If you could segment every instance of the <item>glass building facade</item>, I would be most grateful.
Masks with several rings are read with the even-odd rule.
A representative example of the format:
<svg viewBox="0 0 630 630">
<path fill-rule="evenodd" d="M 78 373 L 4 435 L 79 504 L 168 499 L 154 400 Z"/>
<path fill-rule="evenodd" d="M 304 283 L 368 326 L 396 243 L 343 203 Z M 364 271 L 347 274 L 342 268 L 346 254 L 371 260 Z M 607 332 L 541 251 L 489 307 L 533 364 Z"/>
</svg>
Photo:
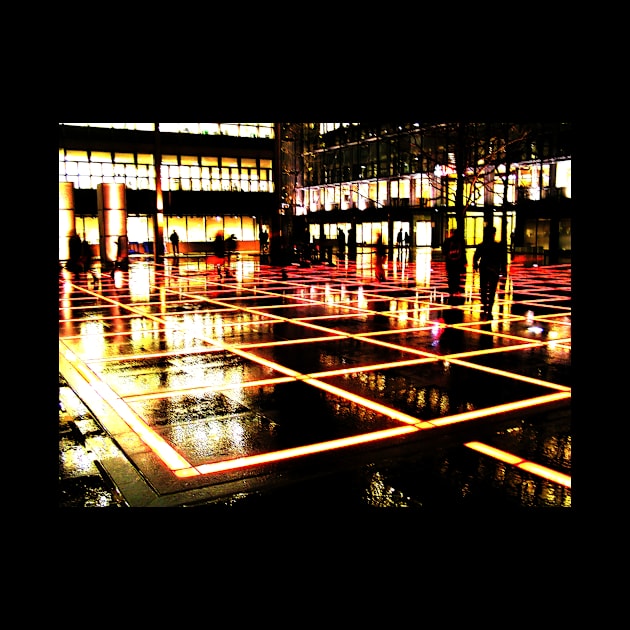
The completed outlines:
<svg viewBox="0 0 630 630">
<path fill-rule="evenodd" d="M 71 123 L 60 123 L 59 182 L 71 183 L 75 191 L 77 232 L 92 242 L 99 240 L 95 190 L 103 183 L 124 184 L 127 192 L 129 240 L 133 251 L 150 250 L 153 238 L 151 217 L 155 207 L 157 146 L 160 154 L 160 182 L 164 200 L 165 231 L 177 229 L 185 250 L 202 250 L 218 229 L 236 235 L 242 247 L 256 252 L 261 228 L 295 241 L 335 240 L 339 232 L 352 233 L 358 245 L 371 245 L 379 232 L 390 246 L 400 229 L 410 234 L 413 246 L 437 248 L 451 227 L 462 227 L 469 247 L 480 241 L 484 225 L 491 223 L 497 227 L 497 235 L 513 249 L 552 252 L 563 260 L 571 256 L 571 123 L 397 123 L 375 124 L 351 123 Z"/>
</svg>

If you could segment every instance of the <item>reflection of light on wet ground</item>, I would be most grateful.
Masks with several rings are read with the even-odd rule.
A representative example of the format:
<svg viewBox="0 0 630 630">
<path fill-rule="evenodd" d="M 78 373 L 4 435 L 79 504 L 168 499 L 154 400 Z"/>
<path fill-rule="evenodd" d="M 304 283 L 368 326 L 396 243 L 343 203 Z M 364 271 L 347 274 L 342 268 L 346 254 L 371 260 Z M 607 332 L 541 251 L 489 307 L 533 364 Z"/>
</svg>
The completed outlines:
<svg viewBox="0 0 630 630">
<path fill-rule="evenodd" d="M 571 478 L 570 476 L 548 468 L 501 450 L 479 442 L 467 442 L 465 446 L 484 454 L 544 478 L 567 487 L 571 487 Z"/>
<path fill-rule="evenodd" d="M 142 302 L 143 301 L 149 301 L 151 292 L 151 273 L 149 265 L 140 262 L 138 265 L 134 265 L 129 275 L 129 288 L 132 301 Z"/>
<path fill-rule="evenodd" d="M 242 263 L 235 279 L 218 283 L 212 276 L 184 276 L 185 266 L 170 270 L 168 278 L 156 272 L 152 281 L 150 264 L 129 272 L 129 285 L 114 283 L 121 293 L 105 297 L 86 287 L 63 284 L 60 318 L 60 349 L 72 347 L 77 355 L 67 355 L 76 368 L 167 467 L 181 477 L 198 476 L 395 438 L 406 434 L 543 406 L 570 398 L 570 387 L 508 368 L 481 364 L 479 358 L 527 348 L 557 355 L 558 362 L 570 363 L 570 300 L 540 286 L 529 274 L 519 288 L 521 313 L 513 312 L 512 285 L 526 274 L 517 268 L 495 306 L 492 322 L 481 323 L 475 281 L 467 275 L 466 292 L 455 324 L 443 314 L 449 309 L 443 269 L 431 267 L 430 248 L 414 262 L 400 266 L 391 277 L 397 279 L 373 284 L 370 257 L 363 255 L 351 288 L 347 281 L 348 267 L 315 271 L 292 268 L 286 282 L 274 268 L 267 273 Z M 183 393 L 228 392 L 231 400 L 248 406 L 257 387 L 269 387 L 294 380 L 330 396 L 330 408 L 354 418 L 356 435 L 254 454 L 248 450 L 255 437 L 248 430 L 262 430 L 253 423 L 247 430 L 244 416 L 170 426 L 158 435 L 148 419 L 130 409 L 131 402 L 173 399 Z M 477 409 L 467 399 L 456 409 L 451 390 L 454 365 L 460 373 L 491 374 L 518 388 L 518 383 L 551 392 Z M 394 389 L 384 372 L 413 367 L 420 374 L 430 375 L 429 366 L 443 366 L 430 378 L 441 379 L 434 387 L 417 387 L 400 376 Z M 473 342 L 470 347 L 439 347 L 421 341 L 427 332 L 436 340 L 445 330 L 460 332 Z M 96 296 L 117 310 L 110 321 L 105 309 L 90 314 L 79 298 Z M 362 430 L 357 423 L 368 416 L 402 424 L 398 428 Z M 436 416 L 429 419 L 403 411 L 395 401 L 406 398 Z M 365 391 L 352 391 L 332 377 L 352 377 L 365 380 Z M 68 325 L 71 319 L 81 325 L 82 345 L 76 345 Z M 118 360 L 139 362 L 127 377 L 116 368 Z M 164 357 L 161 367 L 148 369 L 148 357 Z M 541 477 L 545 470 L 533 464 L 521 467 Z M 393 334 L 398 328 L 410 335 L 408 343 Z M 296 365 L 310 365 L 311 373 L 286 361 L 297 357 Z M 537 326 L 548 332 L 544 335 L 527 327 Z M 178 444 L 178 453 L 169 442 L 169 434 Z M 288 347 L 296 353 L 284 355 L 277 353 Z M 414 277 L 417 284 L 409 291 L 408 281 Z M 196 461 L 220 456 L 222 461 Z M 487 455 L 499 459 L 498 454 L 488 449 Z M 158 290 L 150 295 L 153 282 Z"/>
</svg>

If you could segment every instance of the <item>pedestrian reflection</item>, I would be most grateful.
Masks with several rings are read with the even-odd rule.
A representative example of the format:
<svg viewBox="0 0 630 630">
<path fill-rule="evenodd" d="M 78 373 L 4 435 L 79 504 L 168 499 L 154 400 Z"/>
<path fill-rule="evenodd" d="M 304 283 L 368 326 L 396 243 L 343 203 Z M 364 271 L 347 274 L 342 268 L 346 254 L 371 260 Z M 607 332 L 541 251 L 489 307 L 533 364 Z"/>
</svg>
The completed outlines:
<svg viewBox="0 0 630 630">
<path fill-rule="evenodd" d="M 374 315 L 372 317 L 375 327 L 381 330 L 389 327 L 389 316 L 385 314 L 389 308 L 389 304 L 388 300 L 378 298 L 373 301 L 370 306 L 370 310 L 374 311 Z"/>
<path fill-rule="evenodd" d="M 464 333 L 462 329 L 454 326 L 463 322 L 464 313 L 461 308 L 456 308 L 464 304 L 464 297 L 452 295 L 448 299 L 448 303 L 451 308 L 444 309 L 443 314 L 444 323 L 448 325 L 443 331 L 439 339 L 440 347 L 446 351 L 451 352 L 461 351 L 463 347 L 464 337 Z"/>
</svg>

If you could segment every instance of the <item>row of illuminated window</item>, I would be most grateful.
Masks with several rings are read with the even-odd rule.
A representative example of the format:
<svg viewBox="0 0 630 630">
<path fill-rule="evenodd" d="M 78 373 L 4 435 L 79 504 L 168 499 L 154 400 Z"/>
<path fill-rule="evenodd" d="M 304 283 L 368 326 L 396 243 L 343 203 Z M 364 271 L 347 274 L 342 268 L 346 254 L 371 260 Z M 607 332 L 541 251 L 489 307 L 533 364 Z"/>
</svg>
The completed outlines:
<svg viewBox="0 0 630 630">
<path fill-rule="evenodd" d="M 258 238 L 258 226 L 256 217 L 242 216 L 188 216 L 178 217 L 164 216 L 163 237 L 166 252 L 172 251 L 169 237 L 173 230 L 177 231 L 180 241 L 180 253 L 188 253 L 199 249 L 191 249 L 191 243 L 211 243 L 220 231 L 226 237 L 234 235 L 240 243 L 255 242 Z M 153 221 L 151 216 L 141 216 L 128 215 L 126 222 L 126 226 L 130 249 L 132 253 L 151 253 L 154 249 L 149 245 L 155 238 Z M 76 216 L 75 221 L 75 232 L 92 244 L 100 243 L 100 237 L 98 217 L 94 216 Z"/>
<path fill-rule="evenodd" d="M 267 159 L 245 158 L 181 156 L 164 156 L 160 170 L 162 190 L 272 192 L 274 188 L 273 181 L 272 160 Z M 115 153 L 113 159 L 110 153 L 92 151 L 88 157 L 87 151 L 65 151 L 60 148 L 59 167 L 59 182 L 71 182 L 79 189 L 96 189 L 100 183 L 123 183 L 131 190 L 155 190 L 156 174 L 152 154 L 127 154 Z"/>
<path fill-rule="evenodd" d="M 274 138 L 274 123 L 158 123 L 160 132 L 197 134 L 206 135 L 222 135 L 253 138 Z M 71 126 L 94 127 L 146 131 L 155 131 L 155 123 L 59 123 Z"/>
<path fill-rule="evenodd" d="M 367 182 L 363 181 L 303 188 L 302 204 L 296 202 L 297 214 L 304 214 L 309 211 L 394 206 L 455 206 L 457 179 L 428 174 L 420 174 L 407 178 L 385 179 Z M 508 175 L 505 189 L 503 177 L 497 176 L 488 181 L 464 181 L 464 204 L 468 206 L 500 206 L 506 203 L 515 203 L 524 199 L 537 200 L 552 196 L 571 198 L 571 160 L 566 160 L 555 164 L 527 165 L 515 169 Z M 552 168 L 554 172 L 554 186 L 551 179 Z"/>
</svg>

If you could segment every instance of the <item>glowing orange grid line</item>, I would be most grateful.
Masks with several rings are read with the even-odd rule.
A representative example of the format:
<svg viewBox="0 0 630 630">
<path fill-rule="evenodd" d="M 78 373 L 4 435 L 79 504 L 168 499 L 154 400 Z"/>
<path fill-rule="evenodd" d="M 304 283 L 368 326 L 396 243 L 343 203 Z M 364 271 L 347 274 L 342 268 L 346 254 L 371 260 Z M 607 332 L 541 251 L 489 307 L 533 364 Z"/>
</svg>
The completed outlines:
<svg viewBox="0 0 630 630">
<path fill-rule="evenodd" d="M 476 441 L 464 443 L 466 447 L 514 466 L 558 484 L 571 488 L 571 477 L 565 474 L 516 456 L 507 452 Z"/>
</svg>

